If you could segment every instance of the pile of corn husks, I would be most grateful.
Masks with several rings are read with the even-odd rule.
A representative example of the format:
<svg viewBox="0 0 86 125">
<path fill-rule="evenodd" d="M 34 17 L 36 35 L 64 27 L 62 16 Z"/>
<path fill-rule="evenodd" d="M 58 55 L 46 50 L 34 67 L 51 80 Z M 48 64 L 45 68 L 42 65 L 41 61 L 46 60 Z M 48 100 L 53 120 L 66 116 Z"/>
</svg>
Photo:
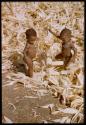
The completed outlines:
<svg viewBox="0 0 86 125">
<path fill-rule="evenodd" d="M 9 58 L 10 57 L 11 57 L 13 53 L 20 54 L 22 55 L 26 42 L 25 33 L 26 29 L 33 27 L 37 32 L 38 37 L 39 39 L 37 45 L 40 52 L 45 50 L 46 48 L 47 57 L 46 59 L 47 63 L 46 65 L 42 64 L 42 66 L 40 69 L 40 64 L 36 57 L 34 61 L 34 72 L 33 83 L 35 80 L 35 84 L 39 83 L 37 84 L 43 85 L 48 89 L 49 89 L 53 96 L 58 98 L 60 103 L 67 106 L 67 108 L 61 109 L 55 112 L 51 113 L 56 115 L 56 114 L 61 112 L 65 114 L 67 113 L 70 114 L 66 117 L 62 117 L 61 119 L 57 119 L 52 122 L 67 123 L 79 123 L 83 121 L 84 117 L 83 109 L 84 107 L 84 3 L 82 2 L 2 2 L 2 72 L 3 74 L 7 74 L 9 84 L 13 84 L 18 81 L 22 81 L 27 88 L 29 83 L 30 78 L 24 75 L 23 73 L 19 72 L 16 75 L 12 69 L 13 64 Z M 62 61 L 57 61 L 54 59 L 55 55 L 61 51 L 61 43 L 46 29 L 50 28 L 54 30 L 55 32 L 57 31 L 61 32 L 60 31 L 65 27 L 69 28 L 72 32 L 72 36 L 73 35 L 72 39 L 75 43 L 75 47 L 77 48 L 77 56 L 75 62 L 76 63 L 71 63 L 66 70 L 62 70 L 55 67 L 57 66 L 60 67 L 59 65 L 63 63 Z"/>
</svg>

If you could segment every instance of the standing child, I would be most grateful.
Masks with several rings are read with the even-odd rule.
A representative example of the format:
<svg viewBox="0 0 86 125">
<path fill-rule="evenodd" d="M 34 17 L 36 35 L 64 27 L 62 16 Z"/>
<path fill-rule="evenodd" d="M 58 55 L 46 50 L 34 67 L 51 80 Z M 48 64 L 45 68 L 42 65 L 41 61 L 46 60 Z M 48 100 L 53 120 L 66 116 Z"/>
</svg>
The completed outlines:
<svg viewBox="0 0 86 125">
<path fill-rule="evenodd" d="M 27 41 L 26 44 L 24 51 L 24 62 L 25 62 L 27 66 L 26 69 L 26 73 L 29 77 L 33 77 L 33 58 L 37 57 L 36 56 L 36 49 L 34 44 L 37 38 L 37 34 L 36 31 L 32 28 L 28 29 L 27 28 L 26 33 L 25 31 Z"/>
</svg>

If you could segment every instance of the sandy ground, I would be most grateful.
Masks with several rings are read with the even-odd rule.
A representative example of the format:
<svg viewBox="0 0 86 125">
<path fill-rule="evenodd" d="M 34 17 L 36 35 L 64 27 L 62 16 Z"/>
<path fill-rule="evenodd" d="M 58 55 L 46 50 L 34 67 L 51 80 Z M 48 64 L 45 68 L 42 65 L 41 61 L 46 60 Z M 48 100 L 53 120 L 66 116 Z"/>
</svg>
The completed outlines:
<svg viewBox="0 0 86 125">
<path fill-rule="evenodd" d="M 41 86 L 37 85 L 34 87 L 37 87 L 33 89 L 27 88 L 25 88 L 23 84 L 18 83 L 10 86 L 6 86 L 2 87 L 2 115 L 5 116 L 11 120 L 12 120 L 13 123 L 39 123 L 48 122 L 52 122 L 52 120 L 57 119 L 62 116 L 61 115 L 61 114 L 56 115 L 52 115 L 49 108 L 43 108 L 39 106 L 44 106 L 49 104 L 54 105 L 53 110 L 57 110 L 56 109 L 55 105 L 59 105 L 58 100 L 58 99 L 53 97 L 49 91 L 42 85 Z M 5 74 L 3 77 L 3 85 L 6 85 L 6 81 L 7 81 L 5 77 Z M 43 94 L 39 96 L 38 92 L 40 91 L 44 91 L 44 93 L 41 93 Z M 3 122 L 5 121 L 2 118 Z"/>
</svg>

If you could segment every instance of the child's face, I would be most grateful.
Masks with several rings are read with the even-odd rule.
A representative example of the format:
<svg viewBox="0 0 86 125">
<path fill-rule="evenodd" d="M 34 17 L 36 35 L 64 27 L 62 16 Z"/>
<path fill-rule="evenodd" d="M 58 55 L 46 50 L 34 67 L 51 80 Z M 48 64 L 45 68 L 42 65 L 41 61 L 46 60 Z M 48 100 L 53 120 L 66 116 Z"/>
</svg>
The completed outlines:
<svg viewBox="0 0 86 125">
<path fill-rule="evenodd" d="M 37 38 L 36 36 L 32 36 L 29 38 L 29 42 L 32 44 L 34 44 Z"/>
<path fill-rule="evenodd" d="M 66 42 L 70 42 L 71 38 L 71 36 L 66 36 L 64 40 Z"/>
<path fill-rule="evenodd" d="M 70 42 L 71 38 L 71 31 L 67 29 L 65 29 L 61 32 L 60 37 L 62 40 L 62 41 L 66 42 Z"/>
<path fill-rule="evenodd" d="M 32 41 L 34 41 L 38 38 L 35 36 L 31 36 L 30 39 Z"/>
<path fill-rule="evenodd" d="M 69 42 L 71 39 L 71 35 L 65 34 L 60 38 L 65 42 Z"/>
</svg>

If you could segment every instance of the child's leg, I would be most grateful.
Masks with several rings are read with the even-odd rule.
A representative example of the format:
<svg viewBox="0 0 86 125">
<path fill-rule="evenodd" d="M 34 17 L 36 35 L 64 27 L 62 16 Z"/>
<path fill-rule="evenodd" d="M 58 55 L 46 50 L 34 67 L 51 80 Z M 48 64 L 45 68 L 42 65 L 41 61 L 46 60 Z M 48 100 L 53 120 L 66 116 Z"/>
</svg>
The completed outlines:
<svg viewBox="0 0 86 125">
<path fill-rule="evenodd" d="M 60 54 L 56 55 L 55 58 L 56 59 L 63 59 L 63 56 L 61 52 Z"/>
<path fill-rule="evenodd" d="M 71 56 L 67 57 L 65 57 L 64 60 L 64 65 L 66 68 L 69 64 L 71 59 Z"/>
<path fill-rule="evenodd" d="M 27 76 L 28 72 L 28 67 L 25 63 L 25 73 Z"/>
<path fill-rule="evenodd" d="M 31 77 L 33 77 L 33 63 L 31 59 L 29 57 L 28 61 L 27 65 L 28 65 L 27 75 Z"/>
<path fill-rule="evenodd" d="M 26 74 L 27 75 L 30 77 L 34 76 L 33 75 L 33 63 L 31 58 L 27 58 L 29 59 L 25 62 L 27 63 Z"/>
</svg>

